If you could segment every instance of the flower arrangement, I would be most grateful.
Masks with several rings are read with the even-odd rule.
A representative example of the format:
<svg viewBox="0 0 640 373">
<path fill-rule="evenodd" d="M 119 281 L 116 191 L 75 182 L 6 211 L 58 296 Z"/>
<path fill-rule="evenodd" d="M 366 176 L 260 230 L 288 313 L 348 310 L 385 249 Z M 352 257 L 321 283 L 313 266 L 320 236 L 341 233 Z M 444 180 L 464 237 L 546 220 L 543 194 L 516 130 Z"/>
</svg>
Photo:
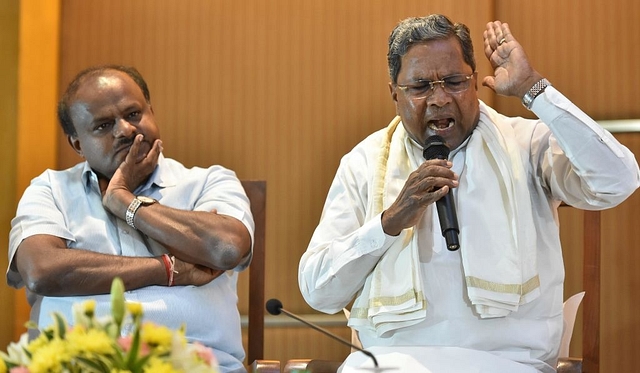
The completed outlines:
<svg viewBox="0 0 640 373">
<path fill-rule="evenodd" d="M 53 315 L 54 325 L 42 331 L 36 339 L 29 341 L 26 333 L 22 335 L 18 343 L 10 343 L 6 353 L 0 351 L 0 373 L 175 373 L 179 372 L 210 373 L 218 373 L 218 365 L 212 350 L 198 343 L 192 344 L 187 343 L 183 327 L 179 330 L 173 331 L 166 327 L 142 321 L 143 313 L 142 307 L 140 303 L 124 302 L 124 285 L 121 279 L 114 278 L 111 289 L 111 315 L 99 321 L 95 315 L 95 301 L 91 300 L 74 306 L 73 312 L 74 322 L 73 327 L 69 327 L 64 317 L 57 313 Z M 133 332 L 125 337 L 120 335 L 125 318 L 133 323 Z"/>
</svg>

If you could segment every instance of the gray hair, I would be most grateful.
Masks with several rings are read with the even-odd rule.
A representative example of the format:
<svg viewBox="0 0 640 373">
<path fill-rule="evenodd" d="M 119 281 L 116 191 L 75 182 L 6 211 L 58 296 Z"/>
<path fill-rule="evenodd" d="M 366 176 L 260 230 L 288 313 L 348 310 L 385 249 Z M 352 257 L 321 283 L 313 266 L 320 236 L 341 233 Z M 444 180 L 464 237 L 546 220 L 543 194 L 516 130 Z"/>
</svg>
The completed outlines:
<svg viewBox="0 0 640 373">
<path fill-rule="evenodd" d="M 397 79 L 401 66 L 401 59 L 413 45 L 433 40 L 440 40 L 454 37 L 459 41 L 462 48 L 463 56 L 464 60 L 472 69 L 475 73 L 476 67 L 472 42 L 469 30 L 466 25 L 459 23 L 454 23 L 444 15 L 434 14 L 424 17 L 414 17 L 403 20 L 394 28 L 389 37 L 389 48 L 387 56 L 390 77 L 393 84 L 397 83 Z"/>
</svg>

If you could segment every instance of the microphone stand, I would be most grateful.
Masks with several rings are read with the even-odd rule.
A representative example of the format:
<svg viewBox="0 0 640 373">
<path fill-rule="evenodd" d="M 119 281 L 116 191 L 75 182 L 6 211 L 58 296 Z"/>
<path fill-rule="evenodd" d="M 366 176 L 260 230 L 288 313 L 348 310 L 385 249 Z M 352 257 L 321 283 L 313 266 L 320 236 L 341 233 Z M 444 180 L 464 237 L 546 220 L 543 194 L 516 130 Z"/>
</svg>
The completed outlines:
<svg viewBox="0 0 640 373">
<path fill-rule="evenodd" d="M 338 338 L 328 331 L 303 319 L 296 315 L 288 311 L 283 308 L 280 308 L 280 312 L 284 313 L 290 317 L 295 319 L 314 329 L 350 347 L 355 348 L 359 351 L 370 357 L 373 361 L 374 365 L 376 368 L 379 366 L 377 360 L 374 355 L 370 352 L 366 350 L 359 348 L 348 342 Z"/>
</svg>

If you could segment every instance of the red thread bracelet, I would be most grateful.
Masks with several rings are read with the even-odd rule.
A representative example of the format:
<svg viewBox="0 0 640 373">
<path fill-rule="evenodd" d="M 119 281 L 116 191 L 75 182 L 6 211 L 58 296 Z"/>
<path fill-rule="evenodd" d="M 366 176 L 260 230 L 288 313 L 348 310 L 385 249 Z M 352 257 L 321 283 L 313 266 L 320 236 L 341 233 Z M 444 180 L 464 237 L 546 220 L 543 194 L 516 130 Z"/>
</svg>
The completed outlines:
<svg viewBox="0 0 640 373">
<path fill-rule="evenodd" d="M 172 286 L 173 284 L 173 266 L 174 266 L 172 261 L 168 254 L 164 254 L 162 255 L 163 263 L 164 263 L 167 277 L 167 286 Z"/>
<path fill-rule="evenodd" d="M 178 271 L 175 270 L 175 256 L 172 255 L 169 257 L 171 266 L 170 266 L 169 285 L 170 286 L 171 286 L 175 285 L 175 281 L 174 274 L 178 274 Z"/>
</svg>

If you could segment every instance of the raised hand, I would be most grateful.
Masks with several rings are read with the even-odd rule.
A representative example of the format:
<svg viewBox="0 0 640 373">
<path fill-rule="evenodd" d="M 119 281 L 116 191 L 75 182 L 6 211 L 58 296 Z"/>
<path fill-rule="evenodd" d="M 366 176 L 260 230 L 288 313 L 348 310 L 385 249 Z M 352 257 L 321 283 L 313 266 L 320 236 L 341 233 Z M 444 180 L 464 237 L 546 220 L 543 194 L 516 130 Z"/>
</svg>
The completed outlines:
<svg viewBox="0 0 640 373">
<path fill-rule="evenodd" d="M 529 89 L 538 81 L 543 78 L 540 74 L 532 68 L 524 50 L 512 34 L 507 23 L 503 23 L 499 21 L 496 21 L 487 23 L 486 28 L 483 34 L 484 40 L 484 52 L 494 70 L 494 75 L 483 78 L 483 85 L 488 87 L 501 95 L 522 98 Z"/>
</svg>

